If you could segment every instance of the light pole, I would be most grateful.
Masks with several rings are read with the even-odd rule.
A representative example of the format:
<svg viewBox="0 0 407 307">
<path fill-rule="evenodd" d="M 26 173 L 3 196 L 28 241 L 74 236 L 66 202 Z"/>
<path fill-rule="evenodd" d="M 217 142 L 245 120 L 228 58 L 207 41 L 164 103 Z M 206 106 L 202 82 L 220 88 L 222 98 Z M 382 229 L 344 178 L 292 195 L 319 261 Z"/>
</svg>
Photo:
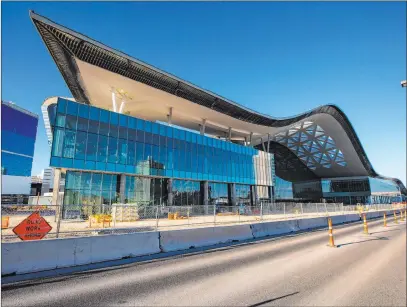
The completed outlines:
<svg viewBox="0 0 407 307">
<path fill-rule="evenodd" d="M 401 86 L 403 87 L 407 87 L 407 80 L 403 80 L 405 81 L 401 81 Z"/>
</svg>

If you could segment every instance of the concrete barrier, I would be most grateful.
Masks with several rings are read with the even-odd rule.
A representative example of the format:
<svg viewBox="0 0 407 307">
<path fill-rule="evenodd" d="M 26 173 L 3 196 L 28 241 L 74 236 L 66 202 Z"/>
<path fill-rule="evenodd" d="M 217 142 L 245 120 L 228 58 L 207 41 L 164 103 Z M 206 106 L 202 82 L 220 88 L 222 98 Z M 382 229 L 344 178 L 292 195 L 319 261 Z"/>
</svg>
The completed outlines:
<svg viewBox="0 0 407 307">
<path fill-rule="evenodd" d="M 164 231 L 160 232 L 160 246 L 162 251 L 167 252 L 188 249 L 192 247 L 200 247 L 213 245 L 217 244 L 250 239 L 254 239 L 249 225 L 247 223 L 246 225 L 226 226 L 211 227 L 190 229 L 174 230 Z"/>
<path fill-rule="evenodd" d="M 331 216 L 333 226 L 334 225 L 342 224 L 346 222 L 346 216 L 342 215 L 338 215 L 336 216 Z"/>
<path fill-rule="evenodd" d="M 301 230 L 305 230 L 323 227 L 328 227 L 328 222 L 326 217 L 317 217 L 319 218 L 300 219 L 298 221 L 300 231 Z"/>
<path fill-rule="evenodd" d="M 159 243 L 159 232 L 145 232 L 141 233 L 114 235 L 108 235 L 104 236 L 45 240 L 41 241 L 2 243 L 2 275 L 9 274 L 21 274 L 49 270 L 66 267 L 119 259 L 126 257 L 132 257 L 152 254 L 160 252 Z"/>
<path fill-rule="evenodd" d="M 141 232 L 138 233 L 92 237 L 91 245 L 92 251 L 91 250 L 92 263 L 104 261 L 120 259 L 126 257 L 133 257 L 152 254 L 160 252 L 159 241 L 159 232 Z"/>
<path fill-rule="evenodd" d="M 345 216 L 345 221 L 347 222 L 351 222 L 360 221 L 361 219 L 359 215 L 360 214 L 348 214 L 346 215 Z"/>
<path fill-rule="evenodd" d="M 52 244 L 46 240 L 42 241 L 21 242 L 9 243 L 1 243 L 2 255 L 2 275 L 15 273 L 19 274 L 38 271 L 55 269 L 58 257 L 58 251 L 56 241 Z"/>
<path fill-rule="evenodd" d="M 252 233 L 254 238 L 258 238 L 275 235 L 286 234 L 300 230 L 299 224 L 299 220 L 288 220 L 286 221 L 282 221 L 268 222 L 253 224 L 251 226 Z"/>
</svg>

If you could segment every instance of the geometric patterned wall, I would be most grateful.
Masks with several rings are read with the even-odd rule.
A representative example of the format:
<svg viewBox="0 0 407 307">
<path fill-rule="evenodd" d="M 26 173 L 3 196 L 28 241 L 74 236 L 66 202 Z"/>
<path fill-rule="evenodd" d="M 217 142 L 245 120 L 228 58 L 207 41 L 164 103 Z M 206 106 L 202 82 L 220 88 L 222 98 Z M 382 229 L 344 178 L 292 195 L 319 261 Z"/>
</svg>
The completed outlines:
<svg viewBox="0 0 407 307">
<path fill-rule="evenodd" d="M 321 127 L 310 121 L 306 121 L 294 126 L 284 132 L 280 132 L 273 137 L 273 141 L 277 142 L 289 148 L 293 153 L 297 155 L 308 168 L 314 170 L 318 167 L 330 168 L 332 165 L 336 164 L 340 166 L 346 166 L 347 164 L 341 151 L 337 149 L 334 141 L 331 137 L 327 135 Z"/>
</svg>

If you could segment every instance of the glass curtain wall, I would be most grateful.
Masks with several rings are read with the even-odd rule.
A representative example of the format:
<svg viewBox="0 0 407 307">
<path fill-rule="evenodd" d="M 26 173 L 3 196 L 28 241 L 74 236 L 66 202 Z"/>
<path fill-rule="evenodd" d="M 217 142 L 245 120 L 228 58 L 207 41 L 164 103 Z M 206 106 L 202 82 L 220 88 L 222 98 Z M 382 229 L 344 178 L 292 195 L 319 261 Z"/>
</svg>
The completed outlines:
<svg viewBox="0 0 407 307">
<path fill-rule="evenodd" d="M 208 184 L 208 199 L 209 205 L 213 206 L 214 205 L 222 205 L 222 206 L 226 205 L 230 205 L 230 202 L 228 196 L 228 184 L 210 182 Z"/>
<path fill-rule="evenodd" d="M 277 176 L 275 176 L 275 199 L 278 200 L 292 200 L 294 197 L 293 189 L 293 185 L 291 181 L 287 181 Z"/>
<path fill-rule="evenodd" d="M 250 206 L 251 202 L 251 196 L 252 198 L 251 191 L 251 187 L 248 185 L 242 185 L 236 184 L 235 186 L 235 190 L 236 204 L 239 205 L 246 205 Z"/>
<path fill-rule="evenodd" d="M 121 114 L 70 101 L 59 99 L 56 108 L 55 122 L 51 123 L 53 127 L 53 136 L 52 153 L 50 165 L 54 167 L 71 168 L 84 170 L 170 177 L 192 180 L 202 180 L 248 184 L 257 184 L 272 185 L 272 178 L 271 155 L 252 148 L 243 146 L 160 124 L 147 121 Z"/>
<path fill-rule="evenodd" d="M 91 214 L 102 213 L 112 204 L 118 201 L 117 183 L 118 179 L 116 175 L 95 173 L 76 171 L 67 171 L 66 176 L 66 180 L 64 196 L 63 214 L 63 218 L 86 218 Z"/>
<path fill-rule="evenodd" d="M 125 203 L 129 204 L 144 205 L 165 205 L 167 201 L 167 189 L 168 179 L 162 178 L 151 178 L 130 176 L 126 176 Z"/>
<path fill-rule="evenodd" d="M 202 199 L 200 191 L 200 182 L 195 181 L 179 180 L 173 180 L 172 186 L 173 200 L 173 206 L 185 206 L 202 205 Z"/>
</svg>

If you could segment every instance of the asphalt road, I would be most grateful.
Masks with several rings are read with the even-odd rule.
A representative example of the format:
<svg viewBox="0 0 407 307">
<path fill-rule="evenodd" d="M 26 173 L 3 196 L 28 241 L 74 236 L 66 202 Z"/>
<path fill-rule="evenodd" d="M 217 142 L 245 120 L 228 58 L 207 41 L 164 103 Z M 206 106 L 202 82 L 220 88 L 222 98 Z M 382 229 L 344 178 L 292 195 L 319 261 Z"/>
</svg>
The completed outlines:
<svg viewBox="0 0 407 307">
<path fill-rule="evenodd" d="M 366 306 L 406 306 L 406 224 L 402 221 L 398 226 L 390 220 L 386 229 L 380 221 L 369 222 L 370 235 L 363 235 L 361 223 L 338 227 L 334 227 L 335 242 L 339 247 L 333 248 L 327 247 L 328 239 L 327 230 L 277 239 L 270 239 L 176 257 L 132 264 L 95 271 L 78 273 L 72 275 L 7 285 L 2 287 L 2 306 L 173 306 Z"/>
</svg>

